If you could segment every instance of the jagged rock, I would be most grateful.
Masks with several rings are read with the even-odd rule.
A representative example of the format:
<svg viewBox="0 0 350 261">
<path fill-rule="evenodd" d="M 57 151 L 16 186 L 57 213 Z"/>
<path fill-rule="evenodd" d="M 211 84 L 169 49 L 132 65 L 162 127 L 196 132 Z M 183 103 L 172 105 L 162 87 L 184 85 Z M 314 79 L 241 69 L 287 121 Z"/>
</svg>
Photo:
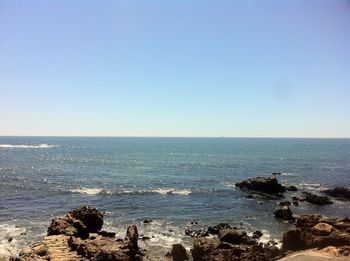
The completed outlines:
<svg viewBox="0 0 350 261">
<path fill-rule="evenodd" d="M 346 200 L 350 200 L 350 189 L 342 187 L 337 187 L 333 189 L 329 189 L 322 191 L 326 194 L 333 197 L 340 199 Z"/>
<path fill-rule="evenodd" d="M 225 223 L 219 223 L 221 224 L 216 224 L 218 225 L 208 227 L 207 233 L 209 234 L 216 235 L 218 234 L 221 229 L 232 229 L 232 228 L 229 224 Z"/>
<path fill-rule="evenodd" d="M 218 236 L 220 240 L 221 241 L 232 244 L 239 245 L 241 242 L 242 244 L 243 239 L 242 235 L 238 232 L 230 229 L 223 229 L 219 231 Z"/>
<path fill-rule="evenodd" d="M 139 238 L 138 231 L 136 225 L 132 225 L 130 226 L 129 226 L 126 233 L 126 237 L 130 239 L 131 243 L 134 245 L 135 249 L 138 249 L 138 236 Z"/>
<path fill-rule="evenodd" d="M 100 230 L 103 224 L 103 214 L 98 211 L 97 209 L 84 206 L 70 212 L 63 217 L 53 219 L 50 225 L 49 224 L 47 235 L 61 235 L 59 234 L 70 236 L 80 237 L 85 239 L 89 237 L 89 232 L 96 232 Z"/>
<path fill-rule="evenodd" d="M 81 221 L 86 227 L 88 231 L 88 232 L 93 233 L 98 231 L 102 229 L 103 223 L 103 214 L 100 212 L 95 208 L 91 208 L 87 206 L 83 206 L 79 208 L 72 211 L 67 214 L 74 218 Z"/>
<path fill-rule="evenodd" d="M 248 178 L 250 179 L 234 184 L 242 190 L 246 190 L 263 193 L 274 196 L 277 198 L 283 197 L 282 193 L 286 191 L 286 188 L 279 183 L 276 177 L 272 176 L 273 177 L 260 177 Z"/>
<path fill-rule="evenodd" d="M 173 244 L 172 248 L 172 252 L 171 253 L 173 257 L 173 261 L 181 261 L 188 260 L 188 256 L 186 250 L 182 244 Z"/>
<path fill-rule="evenodd" d="M 287 205 L 283 206 L 279 209 L 274 212 L 274 216 L 277 218 L 279 218 L 290 221 L 291 220 L 293 220 L 293 216 L 292 212 L 289 207 L 290 206 Z"/>
<path fill-rule="evenodd" d="M 323 217 L 319 215 L 301 215 L 296 222 L 296 228 L 287 232 L 283 236 L 283 248 L 287 250 L 300 250 L 312 248 L 316 247 L 319 248 L 323 248 L 329 246 L 346 246 L 350 245 L 350 220 L 347 218 L 329 218 Z"/>
<path fill-rule="evenodd" d="M 326 196 L 320 196 L 307 192 L 302 193 L 305 195 L 305 201 L 312 204 L 319 205 L 323 205 L 332 204 L 333 202 Z"/>
<path fill-rule="evenodd" d="M 283 201 L 279 203 L 279 205 L 284 206 L 290 206 L 291 204 L 291 202 L 289 201 Z"/>
<path fill-rule="evenodd" d="M 196 230 L 190 229 L 186 229 L 185 232 L 186 235 L 192 237 L 201 237 L 208 236 L 209 234 L 207 230 L 200 230 L 202 229 Z"/>
</svg>

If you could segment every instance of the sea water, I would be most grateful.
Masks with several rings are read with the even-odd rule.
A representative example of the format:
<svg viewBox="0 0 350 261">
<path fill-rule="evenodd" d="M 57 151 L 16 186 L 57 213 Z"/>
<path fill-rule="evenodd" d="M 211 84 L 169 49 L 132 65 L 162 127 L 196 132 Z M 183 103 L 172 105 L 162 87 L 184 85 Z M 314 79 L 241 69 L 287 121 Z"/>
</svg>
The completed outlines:
<svg viewBox="0 0 350 261">
<path fill-rule="evenodd" d="M 223 222 L 236 226 L 248 232 L 259 230 L 264 231 L 263 242 L 272 239 L 280 240 L 282 233 L 291 226 L 273 218 L 273 212 L 278 206 L 278 200 L 254 199 L 246 198 L 244 193 L 235 187 L 235 183 L 253 176 L 268 176 L 275 172 L 282 173 L 277 177 L 282 184 L 296 185 L 300 191 L 286 193 L 287 198 L 305 191 L 319 193 L 324 189 L 339 186 L 350 186 L 350 139 L 296 139 L 242 138 L 160 138 L 98 137 L 0 137 L 0 260 L 12 254 L 18 253 L 19 249 L 42 238 L 45 234 L 51 219 L 79 206 L 87 204 L 106 212 L 104 229 L 116 232 L 118 237 L 124 237 L 127 226 L 135 223 L 138 227 L 140 234 L 151 238 L 140 244 L 150 252 L 146 258 L 153 260 L 161 260 L 174 243 L 181 242 L 189 250 L 193 240 L 184 234 L 186 228 L 201 229 Z M 334 205 L 316 206 L 301 202 L 298 207 L 292 206 L 292 211 L 297 214 L 304 213 L 319 213 L 331 216 L 350 216 L 350 205 L 336 200 Z M 143 224 L 143 219 L 153 219 L 151 224 Z M 13 241 L 7 242 L 11 236 Z"/>
</svg>

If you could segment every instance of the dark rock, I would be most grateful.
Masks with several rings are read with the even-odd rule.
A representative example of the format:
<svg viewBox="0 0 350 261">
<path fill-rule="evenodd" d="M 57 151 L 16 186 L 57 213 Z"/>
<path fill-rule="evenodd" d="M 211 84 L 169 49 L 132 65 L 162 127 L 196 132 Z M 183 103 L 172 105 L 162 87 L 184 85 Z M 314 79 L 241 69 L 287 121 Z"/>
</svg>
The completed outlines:
<svg viewBox="0 0 350 261">
<path fill-rule="evenodd" d="M 115 237 L 116 233 L 112 232 L 104 231 L 105 230 L 100 230 L 96 232 L 98 233 L 96 234 L 107 237 L 111 237 L 111 238 Z"/>
<path fill-rule="evenodd" d="M 229 224 L 225 223 L 222 223 L 218 224 L 212 227 L 213 226 L 208 227 L 207 233 L 209 234 L 216 235 L 218 234 L 221 229 L 232 229 L 232 228 Z"/>
<path fill-rule="evenodd" d="M 300 201 L 300 197 L 294 196 L 293 195 L 292 200 L 296 201 Z"/>
<path fill-rule="evenodd" d="M 132 225 L 130 226 L 129 226 L 126 233 L 126 237 L 130 239 L 131 242 L 137 250 L 138 247 L 138 236 L 139 238 L 138 231 L 136 225 Z"/>
<path fill-rule="evenodd" d="M 255 231 L 253 234 L 253 238 L 257 239 L 261 237 L 263 234 L 263 233 L 259 231 Z"/>
<path fill-rule="evenodd" d="M 10 244 L 13 240 L 13 238 L 11 237 L 10 238 L 9 236 L 8 241 Z"/>
<path fill-rule="evenodd" d="M 279 172 L 273 172 L 272 175 L 281 175 L 283 173 Z"/>
<path fill-rule="evenodd" d="M 67 214 L 74 218 L 83 222 L 83 223 L 86 227 L 88 231 L 89 232 L 94 233 L 102 229 L 103 223 L 103 214 L 100 212 L 95 208 L 91 208 L 87 206 L 83 206 L 79 208 L 72 211 Z"/>
<path fill-rule="evenodd" d="M 245 190 L 255 191 L 277 196 L 278 197 L 282 197 L 281 193 L 285 192 L 286 188 L 279 183 L 276 177 L 254 177 L 244 181 L 236 183 L 235 185 L 240 188 L 240 189 Z"/>
<path fill-rule="evenodd" d="M 220 241 L 225 242 L 232 244 L 238 245 L 242 243 L 243 239 L 243 237 L 239 232 L 229 229 L 222 229 L 221 231 L 220 229 L 218 236 L 220 240 Z"/>
<path fill-rule="evenodd" d="M 149 224 L 150 223 L 154 221 L 150 219 L 146 219 L 142 222 L 145 224 Z"/>
<path fill-rule="evenodd" d="M 279 205 L 284 206 L 290 206 L 291 204 L 291 202 L 289 201 L 283 201 L 279 203 Z"/>
<path fill-rule="evenodd" d="M 191 221 L 190 224 L 193 225 L 197 225 L 198 223 L 198 221 Z"/>
<path fill-rule="evenodd" d="M 290 206 L 282 206 L 282 207 L 274 212 L 274 216 L 277 218 L 279 218 L 290 221 L 291 220 L 293 220 L 293 216 L 292 212 L 289 207 Z"/>
<path fill-rule="evenodd" d="M 320 196 L 307 192 L 305 192 L 305 201 L 312 204 L 319 205 L 323 205 L 332 204 L 333 202 L 326 196 Z"/>
<path fill-rule="evenodd" d="M 350 200 L 350 189 L 349 189 L 342 187 L 337 187 L 333 189 L 329 189 L 322 191 L 326 194 L 333 197 L 340 199 L 346 200 Z"/>
<path fill-rule="evenodd" d="M 186 250 L 182 244 L 173 244 L 172 249 L 172 251 L 173 261 L 181 261 L 188 260 L 188 256 Z"/>
<path fill-rule="evenodd" d="M 298 201 L 293 201 L 293 203 L 292 201 L 293 205 L 298 206 L 299 205 Z"/>
<path fill-rule="evenodd" d="M 286 190 L 289 191 L 298 191 L 297 187 L 293 185 L 291 186 L 286 186 Z"/>
<path fill-rule="evenodd" d="M 148 240 L 152 239 L 148 236 L 143 236 L 141 239 L 145 241 Z"/>
</svg>

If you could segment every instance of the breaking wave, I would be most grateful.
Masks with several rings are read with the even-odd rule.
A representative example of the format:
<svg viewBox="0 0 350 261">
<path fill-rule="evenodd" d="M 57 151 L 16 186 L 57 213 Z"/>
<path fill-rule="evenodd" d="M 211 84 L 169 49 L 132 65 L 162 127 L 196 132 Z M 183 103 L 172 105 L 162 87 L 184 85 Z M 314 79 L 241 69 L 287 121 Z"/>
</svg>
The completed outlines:
<svg viewBox="0 0 350 261">
<path fill-rule="evenodd" d="M 192 193 L 193 192 L 189 189 L 183 189 L 165 188 L 161 188 L 146 190 L 129 190 L 113 191 L 101 188 L 89 188 L 81 187 L 83 188 L 78 188 L 69 190 L 70 192 L 75 193 L 90 195 L 110 195 L 131 194 L 151 194 L 172 195 L 177 195 L 186 196 Z"/>
<path fill-rule="evenodd" d="M 31 145 L 21 144 L 17 145 L 9 144 L 0 144 L 0 148 L 25 148 L 23 149 L 31 148 L 35 148 L 39 149 L 48 148 L 58 147 L 58 145 L 41 144 L 35 145 Z"/>
</svg>

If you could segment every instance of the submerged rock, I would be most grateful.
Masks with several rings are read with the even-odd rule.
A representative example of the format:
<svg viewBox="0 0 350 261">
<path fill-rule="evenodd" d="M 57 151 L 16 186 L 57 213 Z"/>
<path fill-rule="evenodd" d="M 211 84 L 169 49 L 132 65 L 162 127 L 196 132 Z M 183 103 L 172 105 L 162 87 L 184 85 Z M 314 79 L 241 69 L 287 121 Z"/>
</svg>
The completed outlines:
<svg viewBox="0 0 350 261">
<path fill-rule="evenodd" d="M 272 176 L 273 177 L 260 177 L 248 178 L 250 179 L 234 184 L 242 190 L 246 190 L 264 193 L 269 195 L 273 195 L 277 197 L 283 197 L 282 193 L 286 191 L 285 187 L 279 183 L 276 177 Z"/>
<path fill-rule="evenodd" d="M 333 197 L 344 200 L 350 200 L 350 189 L 342 187 L 337 187 L 333 189 L 329 189 L 322 191 L 326 194 Z"/>
</svg>

